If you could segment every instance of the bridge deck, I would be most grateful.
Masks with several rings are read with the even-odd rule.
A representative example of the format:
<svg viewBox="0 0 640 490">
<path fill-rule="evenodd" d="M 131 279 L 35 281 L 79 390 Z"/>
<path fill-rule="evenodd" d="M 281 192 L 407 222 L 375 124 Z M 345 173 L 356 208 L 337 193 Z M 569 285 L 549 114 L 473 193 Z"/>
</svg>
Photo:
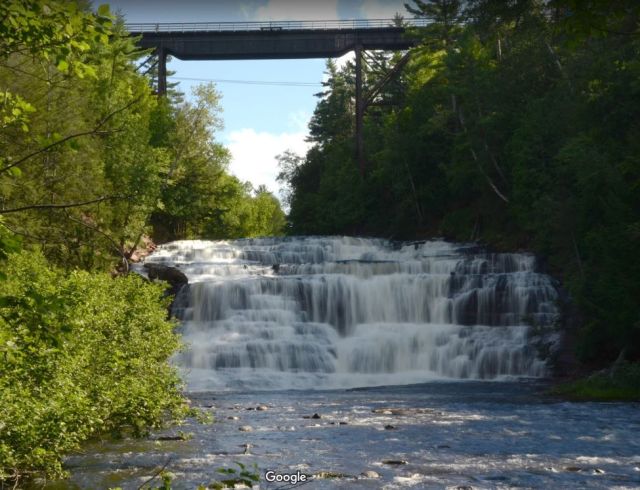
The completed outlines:
<svg viewBox="0 0 640 490">
<path fill-rule="evenodd" d="M 394 27 L 394 19 L 353 19 L 347 20 L 279 21 L 226 22 L 197 22 L 175 23 L 126 23 L 128 30 L 133 33 L 158 32 L 190 32 L 194 31 L 207 32 L 227 32 L 232 31 L 241 32 L 261 30 L 315 30 L 338 29 L 342 30 L 371 29 Z M 403 20 L 404 26 L 418 27 L 427 25 L 428 21 L 424 19 Z"/>
<path fill-rule="evenodd" d="M 417 41 L 405 35 L 406 27 L 396 27 L 390 19 L 368 20 L 314 21 L 256 22 L 246 22 L 135 24 L 127 24 L 130 34 L 142 36 L 138 44 L 144 48 L 154 48 L 183 60 L 263 59 L 318 58 L 338 57 L 360 46 L 364 49 L 402 50 L 412 47 Z M 425 25 L 425 20 L 411 20 L 411 26 Z"/>
</svg>

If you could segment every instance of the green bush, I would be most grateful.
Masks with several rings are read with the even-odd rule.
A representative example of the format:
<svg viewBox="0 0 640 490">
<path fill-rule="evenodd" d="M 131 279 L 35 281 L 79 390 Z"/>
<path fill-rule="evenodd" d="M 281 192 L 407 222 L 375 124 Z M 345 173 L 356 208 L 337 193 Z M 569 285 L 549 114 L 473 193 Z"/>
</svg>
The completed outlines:
<svg viewBox="0 0 640 490">
<path fill-rule="evenodd" d="M 181 381 L 175 369 L 168 364 L 168 359 L 180 346 L 180 341 L 174 330 L 175 325 L 166 318 L 166 301 L 162 300 L 163 287 L 133 276 L 112 279 L 108 274 L 77 271 L 68 274 L 52 269 L 40 253 L 23 253 L 10 255 L 5 265 L 6 280 L 0 282 L 0 461 L 0 482 L 36 474 L 50 477 L 64 475 L 61 460 L 63 454 L 78 447 L 85 440 L 105 433 L 138 436 L 172 418 L 179 419 L 189 413 L 188 405 L 180 393 Z"/>
</svg>

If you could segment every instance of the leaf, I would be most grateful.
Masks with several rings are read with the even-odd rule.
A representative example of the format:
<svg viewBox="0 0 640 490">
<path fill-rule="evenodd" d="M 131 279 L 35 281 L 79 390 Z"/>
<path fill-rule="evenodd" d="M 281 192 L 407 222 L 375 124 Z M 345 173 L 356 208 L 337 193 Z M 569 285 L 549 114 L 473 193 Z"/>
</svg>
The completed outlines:
<svg viewBox="0 0 640 490">
<path fill-rule="evenodd" d="M 9 307 L 15 305 L 15 298 L 8 296 L 1 296 L 0 299 L 0 308 L 4 308 Z M 2 273 L 5 277 L 2 279 L 5 280 L 6 278 L 6 274 Z"/>
<path fill-rule="evenodd" d="M 106 17 L 110 17 L 110 8 L 108 4 L 103 4 L 98 7 L 97 12 L 99 16 Z"/>
<path fill-rule="evenodd" d="M 60 72 L 65 73 L 67 73 L 69 68 L 69 64 L 66 60 L 62 59 L 58 61 L 57 68 Z"/>
</svg>

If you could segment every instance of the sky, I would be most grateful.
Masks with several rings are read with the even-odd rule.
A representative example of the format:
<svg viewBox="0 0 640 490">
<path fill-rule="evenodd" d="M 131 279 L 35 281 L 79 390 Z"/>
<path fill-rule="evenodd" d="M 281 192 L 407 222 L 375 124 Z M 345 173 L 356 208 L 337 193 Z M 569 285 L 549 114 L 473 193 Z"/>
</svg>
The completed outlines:
<svg viewBox="0 0 640 490">
<path fill-rule="evenodd" d="M 309 146 L 306 141 L 307 127 L 317 101 L 314 95 L 320 91 L 326 59 L 211 61 L 183 61 L 173 58 L 167 67 L 176 74 L 169 80 L 180 83 L 178 88 L 188 96 L 193 86 L 201 82 L 213 80 L 222 96 L 221 103 L 224 128 L 215 138 L 230 150 L 232 157 L 229 170 L 243 181 L 250 181 L 255 187 L 266 185 L 269 190 L 278 196 L 280 188 L 275 178 L 278 172 L 276 156 L 289 149 L 303 156 Z M 406 13 L 402 0 L 155 0 L 94 0 L 94 4 L 109 3 L 113 11 L 121 13 L 129 23 L 164 22 L 211 22 L 368 19 L 392 18 L 396 12 Z M 284 84 L 263 85 L 252 82 L 288 82 Z M 352 55 L 348 54 L 338 61 L 343 63 Z"/>
</svg>

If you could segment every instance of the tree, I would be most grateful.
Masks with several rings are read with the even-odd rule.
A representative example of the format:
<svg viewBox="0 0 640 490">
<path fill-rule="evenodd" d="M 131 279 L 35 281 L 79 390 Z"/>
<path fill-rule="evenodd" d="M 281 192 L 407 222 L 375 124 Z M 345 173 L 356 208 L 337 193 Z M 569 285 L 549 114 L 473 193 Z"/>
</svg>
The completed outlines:
<svg viewBox="0 0 640 490">
<path fill-rule="evenodd" d="M 155 205 L 159 188 L 153 181 L 163 157 L 148 145 L 150 116 L 155 104 L 145 78 L 135 72 L 134 61 L 137 57 L 137 49 L 120 24 L 111 27 L 107 43 L 91 28 L 68 41 L 73 48 L 83 41 L 81 68 L 69 73 L 62 73 L 51 65 L 46 77 L 39 76 L 44 62 L 19 52 L 12 53 L 0 71 L 0 83 L 12 84 L 12 91 L 21 97 L 42 101 L 30 116 L 29 132 L 7 126 L 0 135 L 0 140 L 6 150 L 7 165 L 0 168 L 0 213 L 6 216 L 6 226 L 33 242 L 40 243 L 48 257 L 68 266 L 103 267 L 115 256 L 126 266 L 128 255 L 144 228 L 150 205 Z M 67 7 L 85 23 L 91 26 L 95 22 L 93 14 Z M 74 59 L 69 62 L 76 65 L 81 62 Z"/>
<path fill-rule="evenodd" d="M 448 46 L 452 43 L 455 31 L 459 31 L 459 26 L 461 10 L 461 0 L 412 0 L 413 4 L 403 4 L 408 12 L 419 18 L 425 18 L 431 21 L 431 25 L 425 30 L 441 40 L 444 46 Z"/>
<path fill-rule="evenodd" d="M 285 152 L 276 156 L 278 163 L 279 172 L 276 180 L 282 185 L 281 198 L 286 208 L 290 208 L 293 189 L 293 184 L 300 167 L 304 161 L 303 157 L 300 156 L 290 150 L 286 150 Z"/>
<path fill-rule="evenodd" d="M 152 220 L 156 239 L 162 240 L 191 237 L 200 234 L 210 213 L 218 207 L 225 207 L 218 199 L 226 193 L 225 170 L 228 164 L 229 152 L 214 140 L 214 132 L 222 127 L 222 121 L 220 117 L 219 95 L 214 86 L 210 84 L 199 86 L 194 90 L 195 102 L 184 102 L 176 106 L 172 115 L 168 115 L 170 123 L 162 124 L 163 132 L 152 137 L 167 150 L 169 157 L 169 163 L 163 174 L 159 209 L 155 210 Z"/>
</svg>

